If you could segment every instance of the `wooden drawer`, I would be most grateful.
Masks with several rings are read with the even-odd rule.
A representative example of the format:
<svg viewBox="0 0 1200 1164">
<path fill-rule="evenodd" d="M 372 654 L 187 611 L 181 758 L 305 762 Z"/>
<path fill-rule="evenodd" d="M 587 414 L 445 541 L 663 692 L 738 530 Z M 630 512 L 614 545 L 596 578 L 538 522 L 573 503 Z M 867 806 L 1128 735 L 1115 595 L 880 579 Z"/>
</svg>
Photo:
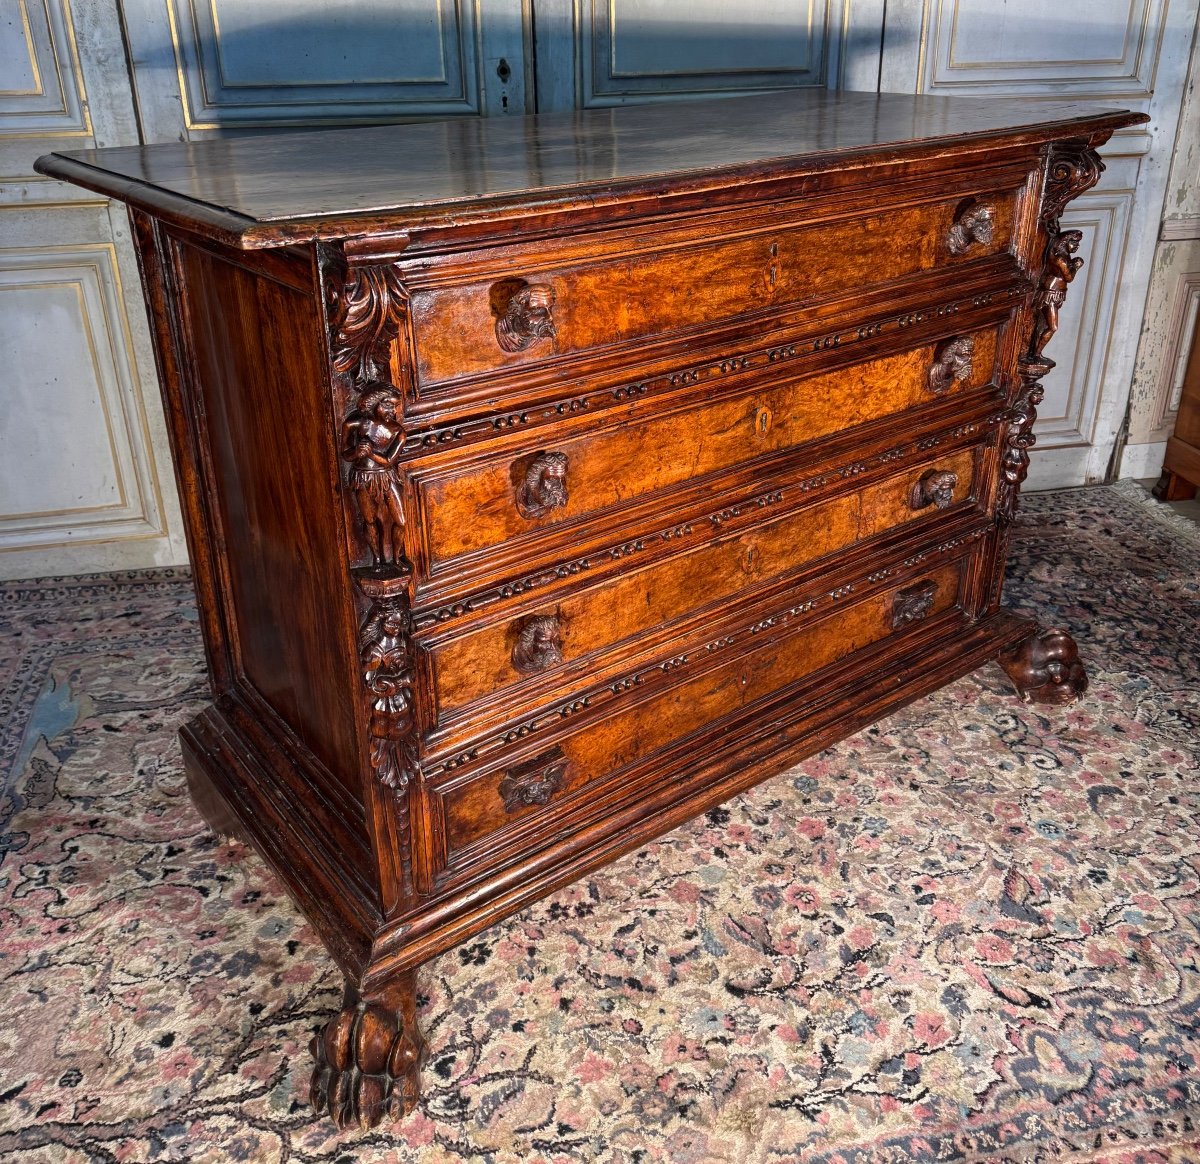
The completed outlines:
<svg viewBox="0 0 1200 1164">
<path fill-rule="evenodd" d="M 679 554 L 664 556 L 609 579 L 599 580 L 548 603 L 449 637 L 432 638 L 427 649 L 438 724 L 468 714 L 477 717 L 491 708 L 510 716 L 552 690 L 560 697 L 603 674 L 611 656 L 627 658 L 634 640 L 640 653 L 692 629 L 716 603 L 742 600 L 746 593 L 860 542 L 919 519 L 946 519 L 944 511 L 974 497 L 979 446 L 922 458 L 880 481 L 772 517 L 768 507 L 761 523 L 721 536 L 719 523 L 713 523 L 714 539 Z M 939 483 L 946 488 L 933 500 L 930 491 Z"/>
<path fill-rule="evenodd" d="M 631 692 L 632 698 L 611 715 L 590 722 L 511 763 L 485 774 L 450 777 L 427 790 L 433 833 L 443 851 L 436 863 L 443 868 L 467 867 L 483 846 L 497 859 L 506 851 L 528 852 L 569 835 L 561 824 L 575 808 L 586 818 L 591 797 L 612 796 L 613 781 L 652 779 L 653 773 L 645 763 L 673 747 L 683 747 L 694 732 L 719 729 L 723 719 L 754 714 L 755 707 L 865 649 L 894 639 L 897 644 L 916 626 L 958 606 L 969 556 L 909 574 L 901 582 L 885 585 L 857 602 L 835 601 L 848 591 L 835 591 L 823 619 L 794 626 L 783 616 L 778 630 L 769 619 L 742 633 L 750 649 L 719 651 L 696 667 L 673 686 Z M 720 641 L 733 645 L 739 636 L 728 636 Z"/>
<path fill-rule="evenodd" d="M 649 493 L 674 486 L 945 397 L 984 387 L 993 377 L 998 332 L 994 327 L 969 333 L 973 349 L 969 369 L 939 377 L 938 370 L 950 367 L 946 340 L 797 381 L 763 386 L 749 393 L 709 402 L 635 423 L 563 437 L 533 451 L 513 443 L 470 464 L 415 471 L 426 560 L 433 575 L 461 558 L 516 539 L 525 546 L 555 536 L 555 528 L 629 503 Z"/>
<path fill-rule="evenodd" d="M 959 196 L 810 224 L 778 222 L 770 229 L 732 231 L 712 241 L 668 244 L 662 238 L 630 239 L 621 253 L 595 261 L 559 266 L 536 250 L 506 251 L 494 270 L 463 283 L 413 288 L 410 305 L 415 341 L 415 377 L 418 393 L 436 392 L 438 387 L 485 374 L 721 323 L 739 316 L 853 292 L 940 267 L 949 272 L 965 262 L 1006 251 L 1011 240 L 1017 189 L 973 197 Z"/>
</svg>

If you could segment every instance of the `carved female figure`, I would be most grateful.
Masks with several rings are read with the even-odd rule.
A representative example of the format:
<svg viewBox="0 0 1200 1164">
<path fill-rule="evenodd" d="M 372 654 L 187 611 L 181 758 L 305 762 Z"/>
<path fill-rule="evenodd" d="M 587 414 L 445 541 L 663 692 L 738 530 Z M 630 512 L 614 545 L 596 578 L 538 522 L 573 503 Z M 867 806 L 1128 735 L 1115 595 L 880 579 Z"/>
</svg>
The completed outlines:
<svg viewBox="0 0 1200 1164">
<path fill-rule="evenodd" d="M 409 650 L 407 609 L 400 603 L 387 603 L 375 608 L 363 628 L 360 649 L 360 658 L 365 685 L 373 699 L 369 729 L 372 742 L 372 759 L 374 768 L 382 781 L 394 789 L 402 787 L 408 780 L 407 766 L 403 760 L 403 747 L 412 729 L 412 679 Z"/>
<path fill-rule="evenodd" d="M 1060 232 L 1050 245 L 1038 303 L 1039 313 L 1030 355 L 1040 360 L 1045 347 L 1058 329 L 1060 308 L 1065 301 L 1068 287 L 1083 264 L 1083 259 L 1076 256 L 1082 237 L 1082 231 L 1073 229 Z"/>
<path fill-rule="evenodd" d="M 397 462 L 403 447 L 404 433 L 399 420 L 399 396 L 391 386 L 376 381 L 367 383 L 358 401 L 358 407 L 347 416 L 342 429 L 342 457 L 351 463 L 350 484 L 355 493 L 363 525 L 364 535 L 376 565 L 397 563 L 403 555 L 402 533 L 404 525 Z"/>
</svg>

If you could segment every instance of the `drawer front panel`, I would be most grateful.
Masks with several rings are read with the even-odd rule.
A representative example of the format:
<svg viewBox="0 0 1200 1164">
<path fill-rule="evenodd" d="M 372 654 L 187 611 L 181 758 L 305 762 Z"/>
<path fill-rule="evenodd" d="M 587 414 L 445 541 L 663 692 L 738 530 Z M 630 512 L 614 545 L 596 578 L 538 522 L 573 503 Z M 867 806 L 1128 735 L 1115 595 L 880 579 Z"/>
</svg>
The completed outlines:
<svg viewBox="0 0 1200 1164">
<path fill-rule="evenodd" d="M 651 755 L 723 716 L 729 715 L 890 636 L 902 636 L 910 626 L 957 605 L 964 561 L 960 560 L 919 575 L 916 580 L 877 593 L 783 639 L 772 641 L 559 740 L 555 746 L 513 767 L 433 792 L 432 801 L 441 819 L 449 866 L 484 838 L 500 848 L 497 834 L 545 810 L 559 808 L 574 793 Z M 520 845 L 525 852 L 539 845 L 524 832 Z"/>
<path fill-rule="evenodd" d="M 724 321 L 741 315 L 857 290 L 939 267 L 951 270 L 961 263 L 1006 251 L 1012 235 L 1015 190 L 974 200 L 953 199 L 808 226 L 790 226 L 697 246 L 647 249 L 644 253 L 563 269 L 537 269 L 535 256 L 524 270 L 520 258 L 487 281 L 412 291 L 411 310 L 416 339 L 416 379 L 422 388 L 515 366 L 520 366 Z"/>
<path fill-rule="evenodd" d="M 593 678 L 597 653 L 635 636 L 666 637 L 666 624 L 798 568 L 913 520 L 936 515 L 949 506 L 974 496 L 976 449 L 964 449 L 917 463 L 881 481 L 781 516 L 762 525 L 711 542 L 683 555 L 655 563 L 577 592 L 555 602 L 433 646 L 429 652 L 440 719 L 482 702 L 502 701 L 507 712 L 523 701 L 513 687 L 540 674 L 559 685 L 558 694 Z"/>
<path fill-rule="evenodd" d="M 621 504 L 650 493 L 927 403 L 940 397 L 983 387 L 993 375 L 997 338 L 994 328 L 971 333 L 975 350 L 962 380 L 950 372 L 939 380 L 934 367 L 948 367 L 945 343 L 923 347 L 806 379 L 633 424 L 551 442 L 540 451 L 502 453 L 472 469 L 417 479 L 428 562 L 434 570 L 458 557 Z"/>
</svg>

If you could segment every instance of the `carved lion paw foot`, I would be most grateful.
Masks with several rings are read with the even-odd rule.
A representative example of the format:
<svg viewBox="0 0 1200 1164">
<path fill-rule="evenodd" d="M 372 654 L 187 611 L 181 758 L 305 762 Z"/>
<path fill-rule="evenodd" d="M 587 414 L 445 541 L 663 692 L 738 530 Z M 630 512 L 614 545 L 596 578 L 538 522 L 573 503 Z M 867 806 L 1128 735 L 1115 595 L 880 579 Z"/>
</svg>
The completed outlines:
<svg viewBox="0 0 1200 1164">
<path fill-rule="evenodd" d="M 1023 701 L 1066 705 L 1081 696 L 1088 686 L 1088 680 L 1074 640 L 1066 631 L 1055 628 L 1035 633 L 1014 646 L 1002 652 L 999 659 Z"/>
<path fill-rule="evenodd" d="M 396 1011 L 360 1000 L 356 1003 L 349 1003 L 312 1039 L 311 1048 L 315 1061 L 310 1093 L 311 1103 L 318 1114 L 328 1113 L 341 1130 L 356 1125 L 364 1130 L 376 1126 L 385 1115 L 396 1119 L 414 1109 L 419 1093 L 419 1074 L 426 1047 L 416 1024 Z"/>
</svg>

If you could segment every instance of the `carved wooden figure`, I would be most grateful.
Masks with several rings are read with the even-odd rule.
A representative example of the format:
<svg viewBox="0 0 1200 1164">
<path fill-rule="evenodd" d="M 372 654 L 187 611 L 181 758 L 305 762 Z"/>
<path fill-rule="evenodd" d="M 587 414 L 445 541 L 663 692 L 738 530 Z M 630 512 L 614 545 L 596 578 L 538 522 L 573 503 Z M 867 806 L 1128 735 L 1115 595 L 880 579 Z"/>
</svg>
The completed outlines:
<svg viewBox="0 0 1200 1164">
<path fill-rule="evenodd" d="M 998 657 L 1022 698 L 1062 704 L 1087 686 L 1074 641 L 1002 606 L 1004 563 L 1062 299 L 1079 266 L 1078 232 L 1060 229 L 1064 207 L 1101 176 L 1096 147 L 1142 115 L 1032 101 L 799 91 L 695 103 L 584 111 L 560 117 L 414 124 L 47 155 L 38 169 L 129 203 L 152 321 L 215 701 L 180 732 L 191 795 L 212 826 L 247 838 L 272 865 L 342 970 L 345 1001 L 313 1037 L 312 1104 L 342 1127 L 400 1117 L 418 1102 L 422 1043 L 415 978 L 421 964 L 532 901 L 972 669 Z"/>
<path fill-rule="evenodd" d="M 967 335 L 954 337 L 939 346 L 927 376 L 928 387 L 936 395 L 944 394 L 956 384 L 969 380 L 972 375 L 975 345 L 974 337 Z"/>
<path fill-rule="evenodd" d="M 1038 300 L 1039 314 L 1035 329 L 1031 351 L 1034 356 L 1041 357 L 1044 349 L 1058 329 L 1059 311 L 1066 298 L 1067 288 L 1084 262 L 1076 253 L 1083 236 L 1080 230 L 1067 230 L 1059 233 L 1051 242 Z"/>
</svg>

